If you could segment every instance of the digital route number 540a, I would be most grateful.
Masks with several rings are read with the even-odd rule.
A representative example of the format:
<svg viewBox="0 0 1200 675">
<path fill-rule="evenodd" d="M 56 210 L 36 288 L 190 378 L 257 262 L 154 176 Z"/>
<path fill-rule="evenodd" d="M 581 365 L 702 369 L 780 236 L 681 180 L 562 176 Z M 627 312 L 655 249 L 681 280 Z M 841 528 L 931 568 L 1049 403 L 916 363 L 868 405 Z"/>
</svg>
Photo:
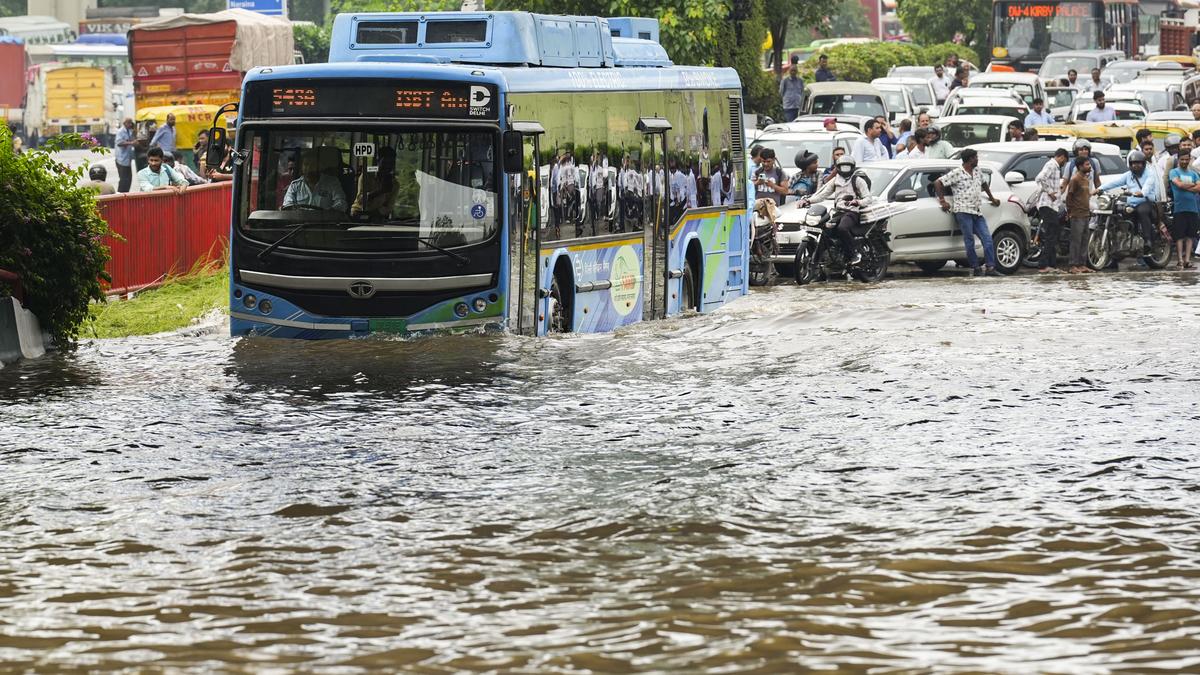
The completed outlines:
<svg viewBox="0 0 1200 675">
<path fill-rule="evenodd" d="M 465 83 L 435 83 L 407 82 L 398 87 L 394 81 L 386 84 L 357 84 L 350 86 L 342 83 L 308 80 L 294 83 L 271 82 L 255 83 L 251 92 L 247 114 L 256 117 L 394 117 L 404 118 L 497 119 L 496 89 L 492 85 Z"/>
</svg>

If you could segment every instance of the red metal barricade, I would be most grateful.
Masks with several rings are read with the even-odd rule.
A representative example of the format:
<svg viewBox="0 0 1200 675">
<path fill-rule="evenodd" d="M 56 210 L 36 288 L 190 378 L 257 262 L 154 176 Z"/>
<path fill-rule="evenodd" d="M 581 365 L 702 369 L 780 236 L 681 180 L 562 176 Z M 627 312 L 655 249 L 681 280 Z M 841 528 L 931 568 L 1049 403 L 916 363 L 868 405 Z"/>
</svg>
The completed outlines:
<svg viewBox="0 0 1200 675">
<path fill-rule="evenodd" d="M 228 182 L 188 187 L 182 194 L 171 191 L 104 196 L 96 198 L 101 214 L 112 231 L 124 239 L 109 238 L 106 242 L 112 253 L 106 269 L 112 278 L 110 293 L 119 294 L 159 285 L 168 275 L 186 273 L 198 263 L 220 260 L 224 254 L 229 231 L 232 184 Z"/>
</svg>

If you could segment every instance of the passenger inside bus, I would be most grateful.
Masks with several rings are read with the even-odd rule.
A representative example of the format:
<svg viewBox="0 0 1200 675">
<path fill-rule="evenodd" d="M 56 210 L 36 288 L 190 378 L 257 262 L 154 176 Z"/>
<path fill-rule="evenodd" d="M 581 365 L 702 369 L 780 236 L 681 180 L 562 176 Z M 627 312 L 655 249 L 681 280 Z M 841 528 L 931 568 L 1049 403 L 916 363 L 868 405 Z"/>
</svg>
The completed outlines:
<svg viewBox="0 0 1200 675">
<path fill-rule="evenodd" d="M 348 207 L 346 198 L 339 180 L 321 170 L 323 157 L 329 157 L 329 149 L 340 156 L 338 149 L 326 147 L 305 151 L 302 156 L 301 167 L 301 176 L 290 184 L 284 197 L 282 208 L 286 210 L 300 208 L 346 211 Z"/>
<path fill-rule="evenodd" d="M 375 172 L 365 171 L 359 176 L 355 199 L 351 209 L 351 216 L 365 216 L 372 219 L 387 219 L 391 217 L 394 202 L 398 193 L 399 184 L 396 178 L 396 152 L 393 148 L 385 146 L 379 149 Z"/>
</svg>

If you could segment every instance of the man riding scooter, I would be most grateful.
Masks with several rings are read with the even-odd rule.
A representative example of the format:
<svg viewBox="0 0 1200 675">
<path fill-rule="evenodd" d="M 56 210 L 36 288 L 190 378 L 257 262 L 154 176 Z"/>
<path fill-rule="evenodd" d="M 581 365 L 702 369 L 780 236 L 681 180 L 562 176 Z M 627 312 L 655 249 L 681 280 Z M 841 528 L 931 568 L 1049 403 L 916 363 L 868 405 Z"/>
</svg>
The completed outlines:
<svg viewBox="0 0 1200 675">
<path fill-rule="evenodd" d="M 861 262 L 861 254 L 853 250 L 854 229 L 860 225 L 861 209 L 873 200 L 867 180 L 862 176 L 856 174 L 856 161 L 848 154 L 838 159 L 835 165 L 836 174 L 812 196 L 801 201 L 801 206 L 806 207 L 810 204 L 832 199 L 842 214 L 833 230 L 833 234 L 838 240 L 847 259 L 852 266 Z"/>
</svg>

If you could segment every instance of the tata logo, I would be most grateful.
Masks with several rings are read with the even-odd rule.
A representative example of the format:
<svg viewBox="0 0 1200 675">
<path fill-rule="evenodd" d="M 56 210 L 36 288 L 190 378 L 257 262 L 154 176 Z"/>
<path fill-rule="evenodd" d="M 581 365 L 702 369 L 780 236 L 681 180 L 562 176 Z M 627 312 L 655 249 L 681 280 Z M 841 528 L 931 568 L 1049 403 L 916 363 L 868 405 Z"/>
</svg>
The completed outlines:
<svg viewBox="0 0 1200 675">
<path fill-rule="evenodd" d="M 348 294 L 357 299 L 369 299 L 375 294 L 376 290 L 373 284 L 364 280 L 359 280 L 351 283 L 348 288 Z"/>
</svg>

